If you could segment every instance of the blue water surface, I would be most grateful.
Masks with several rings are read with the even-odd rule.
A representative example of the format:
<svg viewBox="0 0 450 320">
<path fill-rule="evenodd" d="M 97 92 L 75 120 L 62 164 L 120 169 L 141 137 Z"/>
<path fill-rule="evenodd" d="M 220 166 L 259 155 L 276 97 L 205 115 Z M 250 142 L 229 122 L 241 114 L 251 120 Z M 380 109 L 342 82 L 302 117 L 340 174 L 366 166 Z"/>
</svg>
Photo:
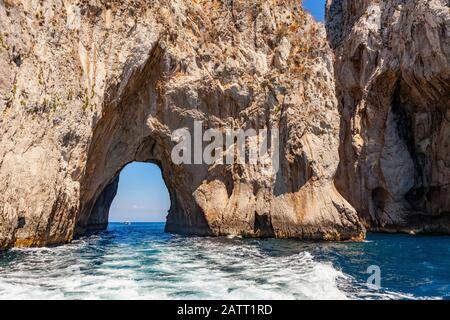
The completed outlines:
<svg viewBox="0 0 450 320">
<path fill-rule="evenodd" d="M 67 245 L 49 248 L 15 249 L 0 254 L 0 298 L 63 299 L 450 299 L 450 237 L 435 237 L 377 234 L 369 234 L 365 243 L 319 243 L 294 240 L 192 237 L 164 233 L 164 223 L 134 223 L 129 225 L 112 222 L 107 230 L 98 234 L 78 239 Z M 367 271 L 370 266 L 379 267 L 381 287 L 366 283 L 370 275 Z"/>
</svg>

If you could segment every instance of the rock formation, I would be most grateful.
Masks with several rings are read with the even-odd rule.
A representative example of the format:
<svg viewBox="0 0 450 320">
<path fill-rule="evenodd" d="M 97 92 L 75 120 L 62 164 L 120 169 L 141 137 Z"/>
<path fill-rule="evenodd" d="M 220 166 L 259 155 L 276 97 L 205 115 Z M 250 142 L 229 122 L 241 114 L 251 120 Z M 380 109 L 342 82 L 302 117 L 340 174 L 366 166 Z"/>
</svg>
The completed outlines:
<svg viewBox="0 0 450 320">
<path fill-rule="evenodd" d="M 116 191 L 118 173 L 128 163 L 134 161 L 154 162 L 160 166 L 171 197 L 171 204 L 166 227 L 167 231 L 207 235 L 239 235 L 253 237 L 296 237 L 304 239 L 342 240 L 363 237 L 365 231 L 354 210 L 334 187 L 333 179 L 338 165 L 339 121 L 333 71 L 333 54 L 327 42 L 325 28 L 304 12 L 298 1 L 112 1 L 41 1 L 0 1 L 0 114 L 0 247 L 49 245 L 67 242 L 77 235 L 106 226 L 109 207 Z M 204 128 L 280 128 L 280 171 L 273 170 L 270 164 L 173 164 L 170 156 L 174 143 L 170 133 L 179 128 L 193 129 L 194 120 L 202 120 Z"/>
<path fill-rule="evenodd" d="M 449 232 L 450 129 L 449 90 L 449 3 L 442 0 L 399 1 L 328 1 L 326 29 L 304 12 L 299 1 L 195 0 L 54 1 L 0 0 L 0 248 L 16 246 L 38 246 L 64 243 L 90 231 L 106 228 L 110 204 L 117 191 L 119 171 L 132 160 L 159 164 L 170 195 L 171 205 L 166 226 L 166 231 L 204 235 L 238 235 L 250 237 L 294 237 L 304 239 L 343 240 L 364 238 L 366 229 L 401 231 Z M 171 138 L 174 131 L 183 127 L 194 133 L 195 121 L 202 121 L 203 128 L 234 129 L 279 129 L 279 171 L 270 163 L 247 163 L 176 164 L 171 161 L 171 151 L 178 142 Z M 247 139 L 246 146 L 255 146 L 258 141 Z"/>
<path fill-rule="evenodd" d="M 329 0 L 327 4 L 327 29 L 330 42 L 335 51 L 335 67 L 337 90 L 341 120 L 340 164 L 336 180 L 337 188 L 355 208 L 364 224 L 372 230 L 409 232 L 450 233 L 450 24 L 450 3 L 446 0 L 422 0 L 418 1 L 398 0 L 374 1 Z"/>
</svg>

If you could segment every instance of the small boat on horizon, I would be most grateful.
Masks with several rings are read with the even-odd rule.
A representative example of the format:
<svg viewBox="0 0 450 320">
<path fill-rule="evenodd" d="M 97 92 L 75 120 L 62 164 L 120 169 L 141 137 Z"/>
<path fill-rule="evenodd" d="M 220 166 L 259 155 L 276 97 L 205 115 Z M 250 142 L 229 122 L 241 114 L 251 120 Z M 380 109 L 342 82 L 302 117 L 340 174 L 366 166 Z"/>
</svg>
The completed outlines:
<svg viewBox="0 0 450 320">
<path fill-rule="evenodd" d="M 125 221 L 124 224 L 127 225 L 131 225 L 131 222 L 129 221 Z"/>
</svg>

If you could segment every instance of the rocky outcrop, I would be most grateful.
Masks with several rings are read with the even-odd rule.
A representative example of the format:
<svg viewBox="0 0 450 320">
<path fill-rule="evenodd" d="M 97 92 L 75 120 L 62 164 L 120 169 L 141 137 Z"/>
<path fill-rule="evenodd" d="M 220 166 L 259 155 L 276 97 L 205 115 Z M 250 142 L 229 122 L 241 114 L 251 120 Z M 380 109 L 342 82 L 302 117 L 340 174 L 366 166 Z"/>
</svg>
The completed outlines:
<svg viewBox="0 0 450 320">
<path fill-rule="evenodd" d="M 418 1 L 400 0 L 374 1 L 329 0 L 327 4 L 327 28 L 330 42 L 334 49 L 336 57 L 335 66 L 337 94 L 341 116 L 341 131 L 340 164 L 336 181 L 338 189 L 356 209 L 365 225 L 373 230 L 411 232 L 450 233 L 450 11 L 449 2 L 445 0 L 422 0 Z"/>
<path fill-rule="evenodd" d="M 344 240 L 364 238 L 365 230 L 438 233 L 450 233 L 450 81 L 449 2 L 442 0 L 397 0 L 375 1 L 328 0 L 326 29 L 304 12 L 297 1 L 201 1 L 197 0 L 109 1 L 49 1 L 3 0 L 0 7 L 0 248 L 15 246 L 40 246 L 68 242 L 75 236 L 106 227 L 111 202 L 116 194 L 120 169 L 132 161 L 152 162 L 160 166 L 171 198 L 166 231 L 204 235 L 238 235 L 250 237 L 294 237 L 304 239 Z M 279 167 L 270 161 L 223 164 L 220 156 L 210 163 L 178 164 L 171 161 L 171 152 L 178 142 L 171 134 L 180 127 L 195 133 L 196 121 L 201 121 L 201 129 L 279 129 Z M 227 151 L 235 157 L 242 153 L 235 142 Z M 261 138 L 248 138 L 245 146 L 256 148 Z"/>
<path fill-rule="evenodd" d="M 296 237 L 304 239 L 344 240 L 364 237 L 364 230 L 355 211 L 336 189 L 333 182 L 338 163 L 339 123 L 333 71 L 333 55 L 327 43 L 325 29 L 306 14 L 296 1 L 120 1 L 48 1 L 40 2 L 9 0 L 0 3 L 0 247 L 49 245 L 70 241 L 74 236 L 106 225 L 109 207 L 117 189 L 117 178 L 121 169 L 131 161 L 153 162 L 160 166 L 171 197 L 171 204 L 166 229 L 171 231 L 207 235 L 240 235 L 252 237 Z M 204 128 L 280 128 L 280 170 L 276 171 L 270 162 L 265 164 L 173 164 L 170 156 L 174 143 L 170 133 L 179 128 L 193 129 L 195 120 L 203 121 Z"/>
</svg>

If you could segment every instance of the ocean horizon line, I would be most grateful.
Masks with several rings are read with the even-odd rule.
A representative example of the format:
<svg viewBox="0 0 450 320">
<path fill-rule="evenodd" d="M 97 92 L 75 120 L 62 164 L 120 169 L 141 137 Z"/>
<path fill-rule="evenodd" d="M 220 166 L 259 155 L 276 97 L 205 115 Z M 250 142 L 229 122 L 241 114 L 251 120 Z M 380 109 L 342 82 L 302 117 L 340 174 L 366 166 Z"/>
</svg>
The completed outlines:
<svg viewBox="0 0 450 320">
<path fill-rule="evenodd" d="M 123 221 L 109 221 L 108 224 L 115 223 L 166 223 L 166 221 L 134 221 L 128 220 L 130 221 L 125 220 Z"/>
</svg>

